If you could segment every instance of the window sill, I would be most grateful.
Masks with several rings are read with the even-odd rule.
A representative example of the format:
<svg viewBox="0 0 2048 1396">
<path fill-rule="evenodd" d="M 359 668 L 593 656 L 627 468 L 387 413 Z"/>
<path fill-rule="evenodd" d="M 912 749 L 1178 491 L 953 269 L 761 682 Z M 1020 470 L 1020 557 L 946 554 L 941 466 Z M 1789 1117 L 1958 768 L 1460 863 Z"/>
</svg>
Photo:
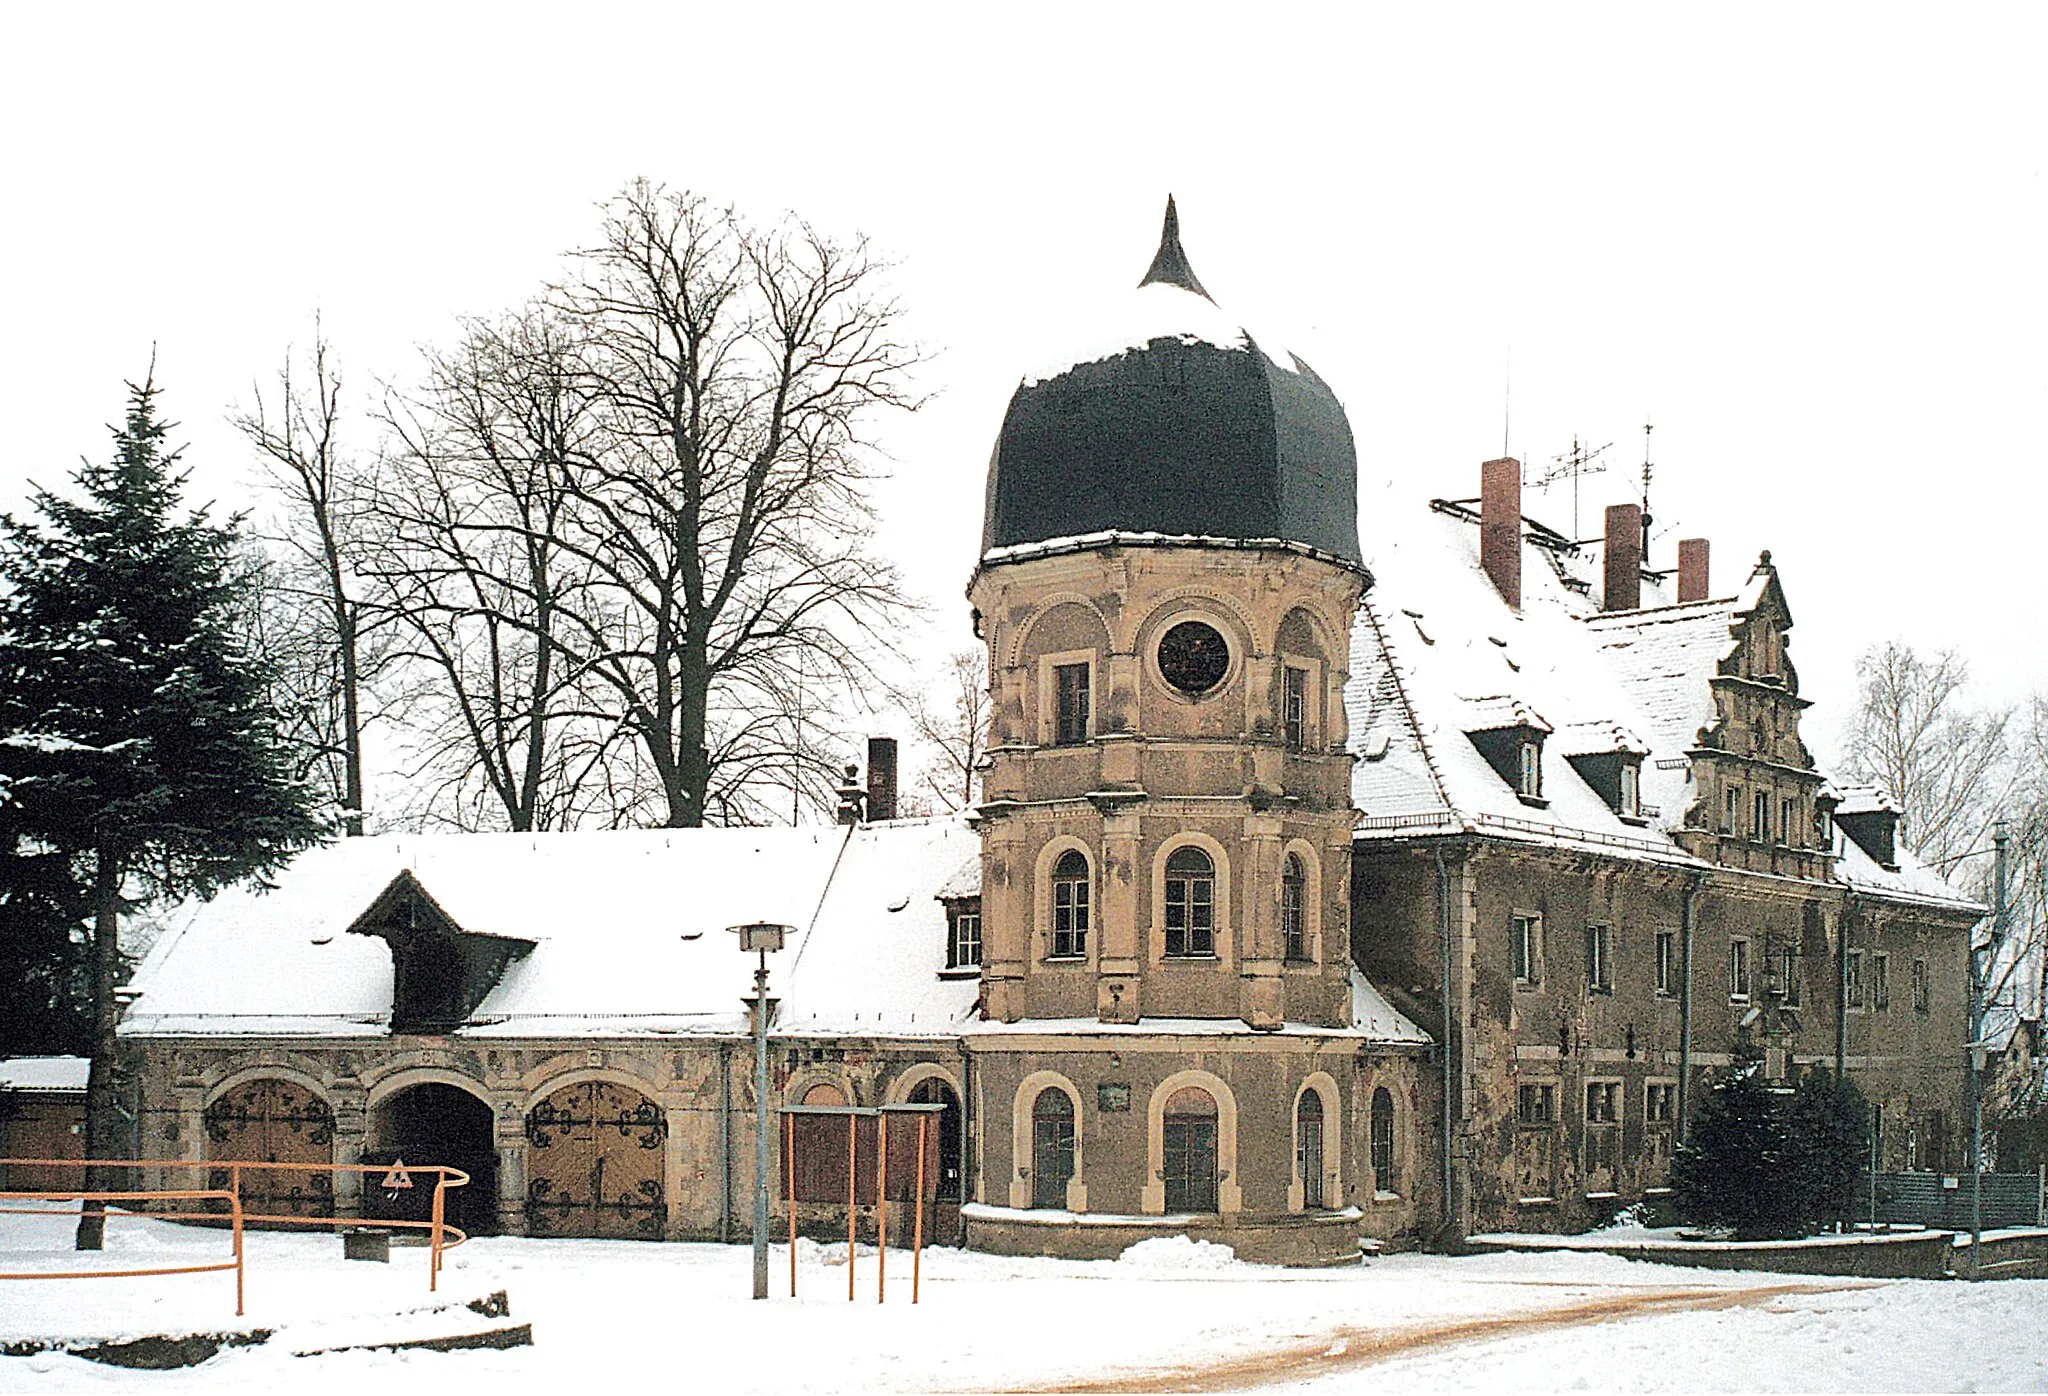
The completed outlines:
<svg viewBox="0 0 2048 1396">
<path fill-rule="evenodd" d="M 1603 997 L 1611 997 L 1614 992 L 1612 984 L 1588 984 L 1587 989 L 1588 996 Z"/>
<path fill-rule="evenodd" d="M 1194 962 L 1201 963 L 1205 962 L 1210 963 L 1218 962 L 1220 957 L 1213 952 L 1199 952 L 1201 953 L 1166 954 L 1162 955 L 1162 961 L 1169 964 L 1176 963 Z"/>
<path fill-rule="evenodd" d="M 1088 963 L 1088 957 L 1085 953 L 1076 955 L 1050 955 L 1043 957 L 1042 963 L 1049 965 L 1082 965 Z"/>
<path fill-rule="evenodd" d="M 1517 1198 L 1517 1205 L 1524 1206 L 1552 1206 L 1556 1204 L 1556 1198 L 1548 1196 L 1531 1196 Z"/>
<path fill-rule="evenodd" d="M 1385 1203 L 1398 1202 L 1402 1200 L 1401 1195 L 1395 1192 L 1381 1190 L 1374 1192 L 1371 1200 L 1375 1203 Z"/>
<path fill-rule="evenodd" d="M 1517 991 L 1536 991 L 1543 988 L 1543 981 L 1517 978 L 1513 982 L 1512 987 Z"/>
<path fill-rule="evenodd" d="M 963 965 L 945 968 L 937 971 L 937 978 L 941 980 L 959 980 L 978 979 L 981 974 L 981 967 L 977 965 Z"/>
</svg>

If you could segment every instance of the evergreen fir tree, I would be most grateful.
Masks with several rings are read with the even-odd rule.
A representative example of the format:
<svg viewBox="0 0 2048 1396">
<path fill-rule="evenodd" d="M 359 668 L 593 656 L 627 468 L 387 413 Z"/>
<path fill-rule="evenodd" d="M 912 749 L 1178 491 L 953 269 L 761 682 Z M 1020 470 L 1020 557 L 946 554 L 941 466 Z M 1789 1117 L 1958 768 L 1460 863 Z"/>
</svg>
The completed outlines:
<svg viewBox="0 0 2048 1396">
<path fill-rule="evenodd" d="M 1807 1231 L 1824 1224 L 1853 1222 L 1855 1212 L 1855 1187 L 1867 1163 L 1869 1106 L 1851 1079 L 1816 1064 L 1800 1081 L 1786 1108 L 1788 1151 L 1787 1163 L 1788 1183 L 1799 1197 Z"/>
<path fill-rule="evenodd" d="M 1677 1152 L 1672 1175 L 1674 1202 L 1679 1217 L 1687 1223 L 1730 1228 L 1737 1239 L 1761 1239 L 1801 1234 L 1806 1200 L 1787 1175 L 1788 1142 L 1783 1108 L 1764 1078 L 1760 1058 L 1739 1049 L 1731 1066 L 1717 1074 L 1694 1119 L 1690 1136 Z"/>
<path fill-rule="evenodd" d="M 242 583 L 235 567 L 236 529 L 178 507 L 185 480 L 156 417 L 156 388 L 134 385 L 111 463 L 84 465 L 74 477 L 79 500 L 39 491 L 33 499 L 40 521 L 0 520 L 0 794 L 9 804 L 0 832 L 11 845 L 0 874 L 47 873 L 59 858 L 79 904 L 92 918 L 87 936 L 92 1062 L 88 1092 L 87 1155 L 101 1158 L 124 1146 L 113 1072 L 121 915 L 139 904 L 213 892 L 274 868 L 321 836 L 305 790 L 293 782 L 265 700 L 265 667 L 236 642 L 233 622 Z M 101 1219 L 95 1212 L 80 1221 L 79 1247 L 98 1247 Z M 88 1187 L 106 1187 L 104 1170 L 90 1170 Z"/>
</svg>

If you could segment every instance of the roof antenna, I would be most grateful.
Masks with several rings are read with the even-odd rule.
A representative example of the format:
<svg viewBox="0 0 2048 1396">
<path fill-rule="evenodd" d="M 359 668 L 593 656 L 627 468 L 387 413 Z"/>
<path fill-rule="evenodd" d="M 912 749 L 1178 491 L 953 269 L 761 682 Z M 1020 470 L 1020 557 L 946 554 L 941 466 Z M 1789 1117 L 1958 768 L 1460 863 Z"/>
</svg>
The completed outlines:
<svg viewBox="0 0 2048 1396">
<path fill-rule="evenodd" d="M 1505 353 L 1503 420 L 1503 437 L 1502 456 L 1506 457 L 1511 454 L 1509 450 L 1512 366 L 1512 353 L 1510 345 Z"/>
<path fill-rule="evenodd" d="M 1644 428 L 1645 438 L 1645 451 L 1642 467 L 1641 519 L 1642 539 L 1641 557 L 1644 568 L 1649 565 L 1652 517 L 1650 505 L 1650 489 L 1653 469 L 1650 450 L 1650 441 L 1653 425 L 1647 420 Z"/>
</svg>

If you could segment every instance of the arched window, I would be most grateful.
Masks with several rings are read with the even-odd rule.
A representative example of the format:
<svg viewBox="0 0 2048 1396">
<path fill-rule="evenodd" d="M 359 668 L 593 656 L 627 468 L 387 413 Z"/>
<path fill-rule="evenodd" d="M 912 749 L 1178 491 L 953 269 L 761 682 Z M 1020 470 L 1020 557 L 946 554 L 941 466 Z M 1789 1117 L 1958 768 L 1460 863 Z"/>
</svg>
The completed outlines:
<svg viewBox="0 0 2048 1396">
<path fill-rule="evenodd" d="M 1075 1143 L 1075 1112 L 1073 1102 L 1063 1089 L 1048 1086 L 1037 1095 L 1032 1111 L 1032 1207 L 1039 1209 L 1062 1209 L 1066 1208 L 1067 1188 L 1074 1175 Z"/>
<path fill-rule="evenodd" d="M 1383 1087 L 1374 1090 L 1370 1110 L 1370 1157 L 1374 1187 L 1377 1193 L 1390 1194 L 1396 1192 L 1393 1159 L 1394 1131 L 1394 1105 L 1390 1092 Z"/>
<path fill-rule="evenodd" d="M 1170 957 L 1208 957 L 1214 955 L 1214 909 L 1215 881 L 1213 865 L 1202 849 L 1188 845 L 1174 851 L 1167 860 L 1165 882 L 1165 909 L 1166 955 Z"/>
<path fill-rule="evenodd" d="M 1297 855 L 1289 854 L 1284 861 L 1281 882 L 1281 920 L 1284 942 L 1284 955 L 1287 960 L 1302 961 L 1309 959 L 1306 919 L 1307 881 L 1303 864 Z"/>
<path fill-rule="evenodd" d="M 1088 861 L 1079 851 L 1070 849 L 1060 856 L 1054 868 L 1052 888 L 1052 924 L 1051 954 L 1052 958 L 1076 958 L 1085 956 L 1090 917 L 1090 886 Z"/>
<path fill-rule="evenodd" d="M 836 1085 L 824 1082 L 820 1082 L 808 1087 L 800 1104 L 811 1106 L 843 1107 L 849 1104 L 845 1095 Z"/>
<path fill-rule="evenodd" d="M 1302 1093 L 1297 1108 L 1296 1131 L 1296 1164 L 1302 1187 L 1302 1200 L 1304 1208 L 1320 1209 L 1326 1206 L 1323 1169 L 1323 1144 L 1324 1112 L 1320 1092 L 1310 1089 Z"/>
<path fill-rule="evenodd" d="M 1183 1087 L 1167 1100 L 1163 1116 L 1163 1176 L 1166 1212 L 1209 1213 L 1217 1211 L 1217 1106 L 1212 1096 L 1197 1087 Z"/>
</svg>

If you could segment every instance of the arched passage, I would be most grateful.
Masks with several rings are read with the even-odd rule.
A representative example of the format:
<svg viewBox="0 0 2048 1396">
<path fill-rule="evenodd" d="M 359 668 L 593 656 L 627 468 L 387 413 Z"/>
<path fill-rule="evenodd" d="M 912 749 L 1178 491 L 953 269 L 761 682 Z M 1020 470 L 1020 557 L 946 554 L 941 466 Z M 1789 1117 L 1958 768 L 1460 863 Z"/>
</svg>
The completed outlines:
<svg viewBox="0 0 2048 1396">
<path fill-rule="evenodd" d="M 525 1123 L 528 1142 L 528 1224 L 531 1235 L 663 1239 L 667 1213 L 663 1182 L 667 1120 L 659 1104 L 629 1086 L 594 1078 L 562 1086 L 531 1107 Z"/>
<path fill-rule="evenodd" d="M 402 1159 L 408 1164 L 453 1166 L 470 1174 L 470 1184 L 447 1192 L 446 1220 L 473 1235 L 498 1229 L 497 1163 L 491 1106 L 463 1088 L 442 1082 L 427 1082 L 399 1090 L 381 1101 L 372 1111 L 372 1148 L 363 1161 L 383 1165 Z M 364 1211 L 367 1216 L 427 1220 L 431 1214 L 433 1175 L 416 1177 L 411 1188 L 399 1192 L 379 1187 L 380 1179 L 372 1174 L 364 1179 Z"/>
<path fill-rule="evenodd" d="M 964 1118 L 958 1096 L 944 1078 L 934 1075 L 917 1082 L 909 1092 L 908 1101 L 915 1104 L 936 1104 L 942 1107 L 937 1117 L 939 1174 L 936 1191 L 936 1209 L 932 1221 L 932 1237 L 944 1243 L 957 1243 L 961 1226 L 959 1209 L 964 1200 Z"/>
</svg>

